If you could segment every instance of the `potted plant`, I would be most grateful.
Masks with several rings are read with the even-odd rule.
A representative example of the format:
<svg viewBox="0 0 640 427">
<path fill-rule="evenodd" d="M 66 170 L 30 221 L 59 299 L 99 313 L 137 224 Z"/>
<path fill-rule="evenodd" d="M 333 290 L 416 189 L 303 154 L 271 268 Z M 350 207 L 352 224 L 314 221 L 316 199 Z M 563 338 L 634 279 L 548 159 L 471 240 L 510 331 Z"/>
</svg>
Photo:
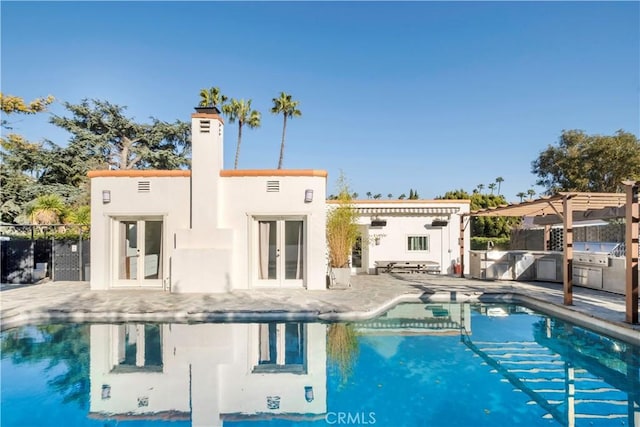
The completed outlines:
<svg viewBox="0 0 640 427">
<path fill-rule="evenodd" d="M 341 175 L 338 181 L 338 190 L 337 205 L 331 205 L 327 214 L 326 236 L 327 240 L 330 272 L 329 277 L 329 288 L 345 288 L 350 287 L 350 277 L 351 273 L 350 262 L 350 255 L 359 233 L 357 222 L 358 215 L 352 203 L 352 198 L 343 175 Z"/>
</svg>

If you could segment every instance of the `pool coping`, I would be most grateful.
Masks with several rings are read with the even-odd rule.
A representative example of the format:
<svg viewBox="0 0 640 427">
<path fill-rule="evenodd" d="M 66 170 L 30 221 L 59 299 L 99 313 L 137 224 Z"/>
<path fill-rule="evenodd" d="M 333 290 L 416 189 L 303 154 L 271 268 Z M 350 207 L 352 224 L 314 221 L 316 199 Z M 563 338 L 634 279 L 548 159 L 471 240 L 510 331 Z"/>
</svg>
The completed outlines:
<svg viewBox="0 0 640 427">
<path fill-rule="evenodd" d="M 515 291 L 487 291 L 464 291 L 406 292 L 392 297 L 367 310 L 308 309 L 289 310 L 279 309 L 248 309 L 234 310 L 224 309 L 207 311 L 173 310 L 156 310 L 145 312 L 66 310 L 54 307 L 41 307 L 16 313 L 14 309 L 7 313 L 3 308 L 1 331 L 28 325 L 39 325 L 47 322 L 68 323 L 72 322 L 81 323 L 165 322 L 182 323 L 203 323 L 234 322 L 239 323 L 273 321 L 322 321 L 327 322 L 368 320 L 377 316 L 402 303 L 415 302 L 500 303 L 519 304 L 544 314 L 548 314 L 583 327 L 635 345 L 640 346 L 640 332 L 627 324 L 584 313 L 569 306 L 565 306 L 543 300 Z"/>
</svg>

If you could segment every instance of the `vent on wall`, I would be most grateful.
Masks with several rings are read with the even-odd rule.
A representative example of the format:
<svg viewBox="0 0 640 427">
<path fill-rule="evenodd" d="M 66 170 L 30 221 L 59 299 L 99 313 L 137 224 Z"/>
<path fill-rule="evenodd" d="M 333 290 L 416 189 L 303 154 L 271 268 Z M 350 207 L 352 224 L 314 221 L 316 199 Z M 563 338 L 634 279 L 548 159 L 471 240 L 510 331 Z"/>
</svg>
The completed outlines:
<svg viewBox="0 0 640 427">
<path fill-rule="evenodd" d="M 210 120 L 200 120 L 200 133 L 210 133 L 210 130 L 211 124 Z"/>
<path fill-rule="evenodd" d="M 266 188 L 267 192 L 279 192 L 279 181 L 267 181 Z"/>
<path fill-rule="evenodd" d="M 138 181 L 138 192 L 150 192 L 150 186 L 151 188 L 150 181 Z"/>
</svg>

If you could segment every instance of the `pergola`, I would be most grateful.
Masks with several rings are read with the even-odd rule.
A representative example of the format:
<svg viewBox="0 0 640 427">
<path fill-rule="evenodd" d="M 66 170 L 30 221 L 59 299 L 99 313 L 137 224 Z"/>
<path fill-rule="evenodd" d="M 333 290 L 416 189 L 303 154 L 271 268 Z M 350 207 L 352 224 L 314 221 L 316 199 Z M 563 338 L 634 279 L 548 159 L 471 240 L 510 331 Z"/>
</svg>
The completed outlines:
<svg viewBox="0 0 640 427">
<path fill-rule="evenodd" d="M 554 195 L 520 203 L 500 206 L 474 211 L 461 216 L 460 229 L 460 258 L 462 266 L 461 278 L 464 276 L 464 231 L 466 227 L 465 216 L 474 217 L 485 216 L 534 217 L 534 223 L 545 226 L 545 241 L 548 241 L 551 224 L 563 223 L 563 240 L 563 288 L 565 305 L 572 305 L 573 301 L 573 221 L 601 219 L 626 218 L 625 244 L 626 250 L 626 285 L 625 289 L 626 321 L 630 323 L 638 323 L 638 266 L 640 215 L 639 203 L 640 181 L 624 181 L 625 193 L 603 193 L 561 192 Z"/>
</svg>

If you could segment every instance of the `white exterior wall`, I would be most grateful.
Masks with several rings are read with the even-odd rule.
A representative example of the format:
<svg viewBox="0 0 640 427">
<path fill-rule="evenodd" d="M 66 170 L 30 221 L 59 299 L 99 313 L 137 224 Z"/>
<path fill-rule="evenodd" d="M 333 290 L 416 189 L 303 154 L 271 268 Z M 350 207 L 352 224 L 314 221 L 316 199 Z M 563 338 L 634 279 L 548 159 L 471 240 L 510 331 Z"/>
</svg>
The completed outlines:
<svg viewBox="0 0 640 427">
<path fill-rule="evenodd" d="M 257 232 L 255 218 L 274 218 L 303 217 L 305 222 L 305 234 L 306 246 L 304 285 L 307 289 L 326 289 L 325 275 L 326 271 L 326 245 L 325 241 L 326 211 L 325 205 L 326 191 L 326 178 L 322 176 L 247 176 L 245 177 L 226 177 L 222 179 L 221 191 L 225 208 L 221 213 L 220 227 L 234 230 L 232 253 L 232 279 L 231 288 L 236 289 L 246 289 L 254 287 L 258 277 L 256 256 Z M 267 192 L 267 181 L 279 181 L 279 192 Z M 304 201 L 307 189 L 313 190 L 313 201 L 308 203 Z"/>
<path fill-rule="evenodd" d="M 401 201 L 355 201 L 353 206 L 360 210 L 382 210 L 383 213 L 361 213 L 358 221 L 363 237 L 363 263 L 362 272 L 371 274 L 375 273 L 375 261 L 434 261 L 440 265 L 441 274 L 453 274 L 453 264 L 460 262 L 459 238 L 460 234 L 460 216 L 469 211 L 469 201 L 437 200 Z M 429 251 L 409 251 L 407 247 L 408 236 L 428 236 L 429 244 Z M 470 226 L 465 229 L 464 253 L 467 265 L 470 246 Z M 372 218 L 386 220 L 386 226 L 371 227 Z M 446 220 L 448 225 L 435 227 L 431 225 L 435 219 Z M 415 213 L 424 209 L 425 213 Z"/>
<path fill-rule="evenodd" d="M 173 176 L 169 177 L 113 177 L 96 177 L 91 179 L 91 266 L 90 281 L 92 290 L 104 290 L 110 288 L 117 275 L 114 264 L 115 250 L 113 244 L 117 230 L 113 230 L 114 226 L 113 218 L 163 217 L 163 246 L 162 275 L 166 287 L 169 276 L 169 262 L 173 249 L 173 235 L 176 231 L 189 226 L 189 178 Z M 138 181 L 148 181 L 150 185 L 150 192 L 138 192 Z M 111 203 L 102 203 L 102 190 L 110 191 Z"/>
</svg>

